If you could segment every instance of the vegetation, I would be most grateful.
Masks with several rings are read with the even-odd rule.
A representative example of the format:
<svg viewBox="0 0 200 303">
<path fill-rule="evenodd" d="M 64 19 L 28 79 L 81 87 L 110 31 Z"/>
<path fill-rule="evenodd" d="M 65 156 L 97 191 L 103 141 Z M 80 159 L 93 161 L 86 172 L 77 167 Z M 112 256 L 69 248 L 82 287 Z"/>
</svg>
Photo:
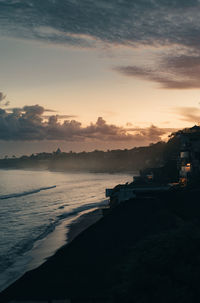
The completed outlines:
<svg viewBox="0 0 200 303">
<path fill-rule="evenodd" d="M 64 171 L 62 170 L 71 171 L 80 171 L 101 172 L 105 172 L 138 171 L 150 167 L 161 167 L 166 161 L 176 160 L 177 152 L 173 142 L 171 140 L 167 143 L 161 142 L 144 147 L 138 147 L 128 150 L 127 149 L 121 150 L 109 150 L 105 152 L 103 151 L 95 150 L 92 152 L 82 152 L 78 153 L 72 152 L 67 153 L 63 152 L 43 153 L 33 154 L 30 156 L 23 156 L 19 158 L 11 157 L 13 158 L 5 158 L 0 160 L 0 168 L 23 168 L 46 169 Z"/>
</svg>

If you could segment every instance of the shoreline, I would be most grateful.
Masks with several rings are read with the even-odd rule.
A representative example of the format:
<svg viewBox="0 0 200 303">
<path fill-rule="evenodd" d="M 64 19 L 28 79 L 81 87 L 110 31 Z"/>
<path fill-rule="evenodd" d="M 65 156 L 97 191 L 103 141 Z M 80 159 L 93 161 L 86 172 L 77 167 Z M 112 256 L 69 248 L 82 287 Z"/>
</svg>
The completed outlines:
<svg viewBox="0 0 200 303">
<path fill-rule="evenodd" d="M 169 303 L 177 301 L 182 302 L 196 302 L 200 297 L 200 292 L 198 283 L 200 275 L 200 262 L 199 258 L 200 236 L 200 204 L 195 194 L 190 191 L 179 191 L 171 193 L 163 193 L 152 197 L 138 198 L 124 202 L 75 237 L 71 242 L 60 249 L 37 269 L 30 271 L 0 294 L 1 303 L 20 300 L 51 302 L 58 300 L 63 300 L 71 302 L 137 302 L 164 302 Z"/>
<path fill-rule="evenodd" d="M 135 176 L 139 174 L 139 171 L 137 170 L 115 170 L 111 171 L 107 170 L 102 171 L 100 170 L 67 170 L 47 168 L 43 167 L 45 168 L 25 167 L 0 167 L 0 170 L 9 170 L 7 171 L 13 170 L 32 171 L 48 171 L 54 173 L 61 173 L 78 174 L 82 174 L 80 173 L 87 174 L 109 174 L 113 175 L 118 174 Z"/>
<path fill-rule="evenodd" d="M 88 210 L 84 211 L 77 215 L 64 219 L 60 224 L 56 226 L 55 230 L 51 233 L 45 238 L 41 240 L 40 239 L 41 243 L 36 243 L 36 247 L 31 250 L 29 254 L 35 259 L 29 264 L 26 272 L 36 269 L 41 265 L 45 263 L 48 259 L 54 256 L 58 250 L 67 245 L 72 241 L 82 232 L 90 226 L 102 218 L 102 212 L 101 208 L 97 208 L 93 210 Z M 60 244 L 55 246 L 54 242 L 56 240 Z"/>
<path fill-rule="evenodd" d="M 72 207 L 72 211 L 68 210 L 68 206 L 65 208 L 67 204 L 59 203 L 64 206 L 59 207 L 54 221 L 50 221 L 51 224 L 43 222 L 51 227 L 47 228 L 44 233 L 41 233 L 42 237 L 38 236 L 35 241 L 31 241 L 28 249 L 21 250 L 21 254 L 14 256 L 12 264 L 8 264 L 2 260 L 2 262 L 6 266 L 2 267 L 2 271 L 0 282 L 1 291 L 24 275 L 26 272 L 36 268 L 45 262 L 49 258 L 55 254 L 55 252 L 71 240 L 86 228 L 101 218 L 99 217 L 94 219 L 93 212 L 95 208 L 100 207 L 105 204 L 106 198 L 102 196 L 105 199 L 101 200 L 101 194 L 98 195 L 98 191 L 92 189 L 91 194 L 89 190 L 87 195 L 88 199 L 86 200 L 84 195 L 79 202 L 79 195 L 77 195 L 77 200 Z M 100 180 L 99 185 L 100 188 L 105 186 L 100 184 L 106 183 L 105 180 L 112 179 L 107 173 L 105 177 L 97 177 L 97 180 Z M 80 179 L 84 181 L 89 179 L 93 179 L 97 176 L 92 176 L 88 177 L 80 177 Z M 84 221 L 79 218 L 86 214 L 87 212 L 91 213 L 90 216 L 87 214 Z M 117 173 L 116 178 L 112 177 L 113 180 L 122 178 Z M 66 235 L 68 232 L 67 228 L 71 228 L 68 237 Z M 26 176 L 26 173 L 22 172 L 22 176 Z M 16 191 L 11 189 L 11 193 Z M 73 222 L 72 227 L 70 227 L 71 222 Z M 62 242 L 57 244 L 58 240 Z M 65 201 L 69 200 L 68 196 Z M 73 180 L 73 176 L 69 178 Z M 62 199 L 66 199 L 64 195 Z M 68 212 L 72 214 L 68 216 Z M 59 240 L 61 234 L 62 239 Z M 3 176 L 3 169 L 1 174 Z M 47 199 L 49 195 L 47 192 Z M 38 198 L 36 196 L 33 200 Z M 31 258 L 34 253 L 33 259 Z M 96 210 L 94 214 L 97 214 Z M 76 227 L 78 223 L 79 227 Z M 50 171 L 51 176 L 53 176 Z M 104 194 L 102 190 L 102 195 Z M 73 209 L 75 209 L 74 214 Z M 76 225 L 73 221 L 75 221 Z M 53 243 L 54 239 L 55 243 Z"/>
<path fill-rule="evenodd" d="M 87 211 L 83 212 L 83 214 L 79 216 L 75 219 L 71 221 L 67 229 L 68 229 L 66 236 L 67 236 L 66 243 L 67 244 L 68 244 L 74 240 L 77 236 L 89 227 L 94 224 L 98 221 L 103 217 L 102 209 L 100 208 L 96 208 L 95 210 L 91 211 Z"/>
<path fill-rule="evenodd" d="M 55 255 L 57 251 L 61 249 L 72 241 L 82 232 L 90 226 L 102 218 L 102 212 L 101 208 L 97 208 L 93 210 L 87 210 L 71 218 L 68 218 L 64 220 L 56 227 L 54 231 L 47 235 L 47 237 L 42 239 L 35 243 L 32 249 L 25 254 L 23 258 L 27 260 L 24 265 L 23 269 L 20 274 L 15 278 L 9 280 L 5 285 L 0 292 L 0 293 L 4 291 L 14 283 L 16 282 L 27 273 L 31 271 L 36 269 L 42 265 L 49 259 Z M 13 266 L 16 267 L 18 263 L 15 263 Z M 12 272 L 12 267 L 9 270 L 9 272 Z M 56 239 L 56 245 L 54 244 Z M 19 259 L 22 260 L 22 257 Z"/>
</svg>

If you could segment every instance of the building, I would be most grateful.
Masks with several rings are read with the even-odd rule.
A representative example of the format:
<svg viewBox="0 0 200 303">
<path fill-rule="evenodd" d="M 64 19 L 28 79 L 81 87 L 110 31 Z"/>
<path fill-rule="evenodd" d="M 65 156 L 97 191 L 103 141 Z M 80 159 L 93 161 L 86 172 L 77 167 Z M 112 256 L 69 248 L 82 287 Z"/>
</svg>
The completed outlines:
<svg viewBox="0 0 200 303">
<path fill-rule="evenodd" d="M 179 177 L 179 182 L 184 185 L 197 182 L 200 181 L 200 127 L 195 125 L 194 127 L 180 131 L 178 135 L 180 139 L 180 153 L 178 161 Z"/>
<path fill-rule="evenodd" d="M 60 155 L 62 153 L 60 148 L 58 148 L 55 153 L 56 155 Z"/>
<path fill-rule="evenodd" d="M 110 197 L 110 204 L 109 202 L 110 207 L 114 207 L 125 201 L 136 198 L 137 197 L 144 197 L 148 198 L 156 195 L 160 193 L 161 192 L 165 192 L 169 190 L 174 186 L 170 184 L 167 184 L 164 185 L 153 182 L 152 178 L 152 174 L 149 180 L 148 176 L 147 178 L 140 177 L 142 176 L 137 176 L 133 178 L 133 182 L 124 184 L 120 184 L 116 186 L 112 189 L 106 189 L 106 197 Z"/>
</svg>

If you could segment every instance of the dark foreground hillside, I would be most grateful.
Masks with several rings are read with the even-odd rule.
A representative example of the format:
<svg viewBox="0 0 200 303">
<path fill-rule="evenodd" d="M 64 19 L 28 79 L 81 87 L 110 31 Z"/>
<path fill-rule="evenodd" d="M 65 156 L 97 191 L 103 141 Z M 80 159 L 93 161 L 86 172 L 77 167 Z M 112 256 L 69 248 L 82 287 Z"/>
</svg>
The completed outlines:
<svg viewBox="0 0 200 303">
<path fill-rule="evenodd" d="M 0 302 L 6 302 L 12 299 L 34 299 L 41 300 L 70 298 L 74 302 L 135 302 L 139 303 L 152 302 L 171 302 L 198 302 L 200 298 L 200 290 L 199 286 L 200 276 L 200 205 L 199 192 L 174 192 L 166 194 L 162 194 L 158 197 L 144 198 L 129 201 L 119 206 L 81 234 L 72 242 L 61 249 L 45 263 L 37 269 L 27 273 L 0 295 Z"/>
</svg>

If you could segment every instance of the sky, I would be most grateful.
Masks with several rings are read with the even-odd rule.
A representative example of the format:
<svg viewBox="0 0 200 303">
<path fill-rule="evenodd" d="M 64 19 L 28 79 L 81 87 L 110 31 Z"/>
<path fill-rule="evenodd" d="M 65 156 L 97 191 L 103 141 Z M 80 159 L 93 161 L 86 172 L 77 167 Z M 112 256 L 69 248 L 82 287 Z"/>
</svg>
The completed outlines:
<svg viewBox="0 0 200 303">
<path fill-rule="evenodd" d="M 168 138 L 168 134 L 181 128 L 199 124 L 200 107 L 200 0 L 194 0 L 46 0 L 0 0 L 0 157 L 33 153 L 45 151 L 50 152 L 60 147 L 64 151 L 102 150 L 124 148 L 147 145 Z"/>
</svg>

